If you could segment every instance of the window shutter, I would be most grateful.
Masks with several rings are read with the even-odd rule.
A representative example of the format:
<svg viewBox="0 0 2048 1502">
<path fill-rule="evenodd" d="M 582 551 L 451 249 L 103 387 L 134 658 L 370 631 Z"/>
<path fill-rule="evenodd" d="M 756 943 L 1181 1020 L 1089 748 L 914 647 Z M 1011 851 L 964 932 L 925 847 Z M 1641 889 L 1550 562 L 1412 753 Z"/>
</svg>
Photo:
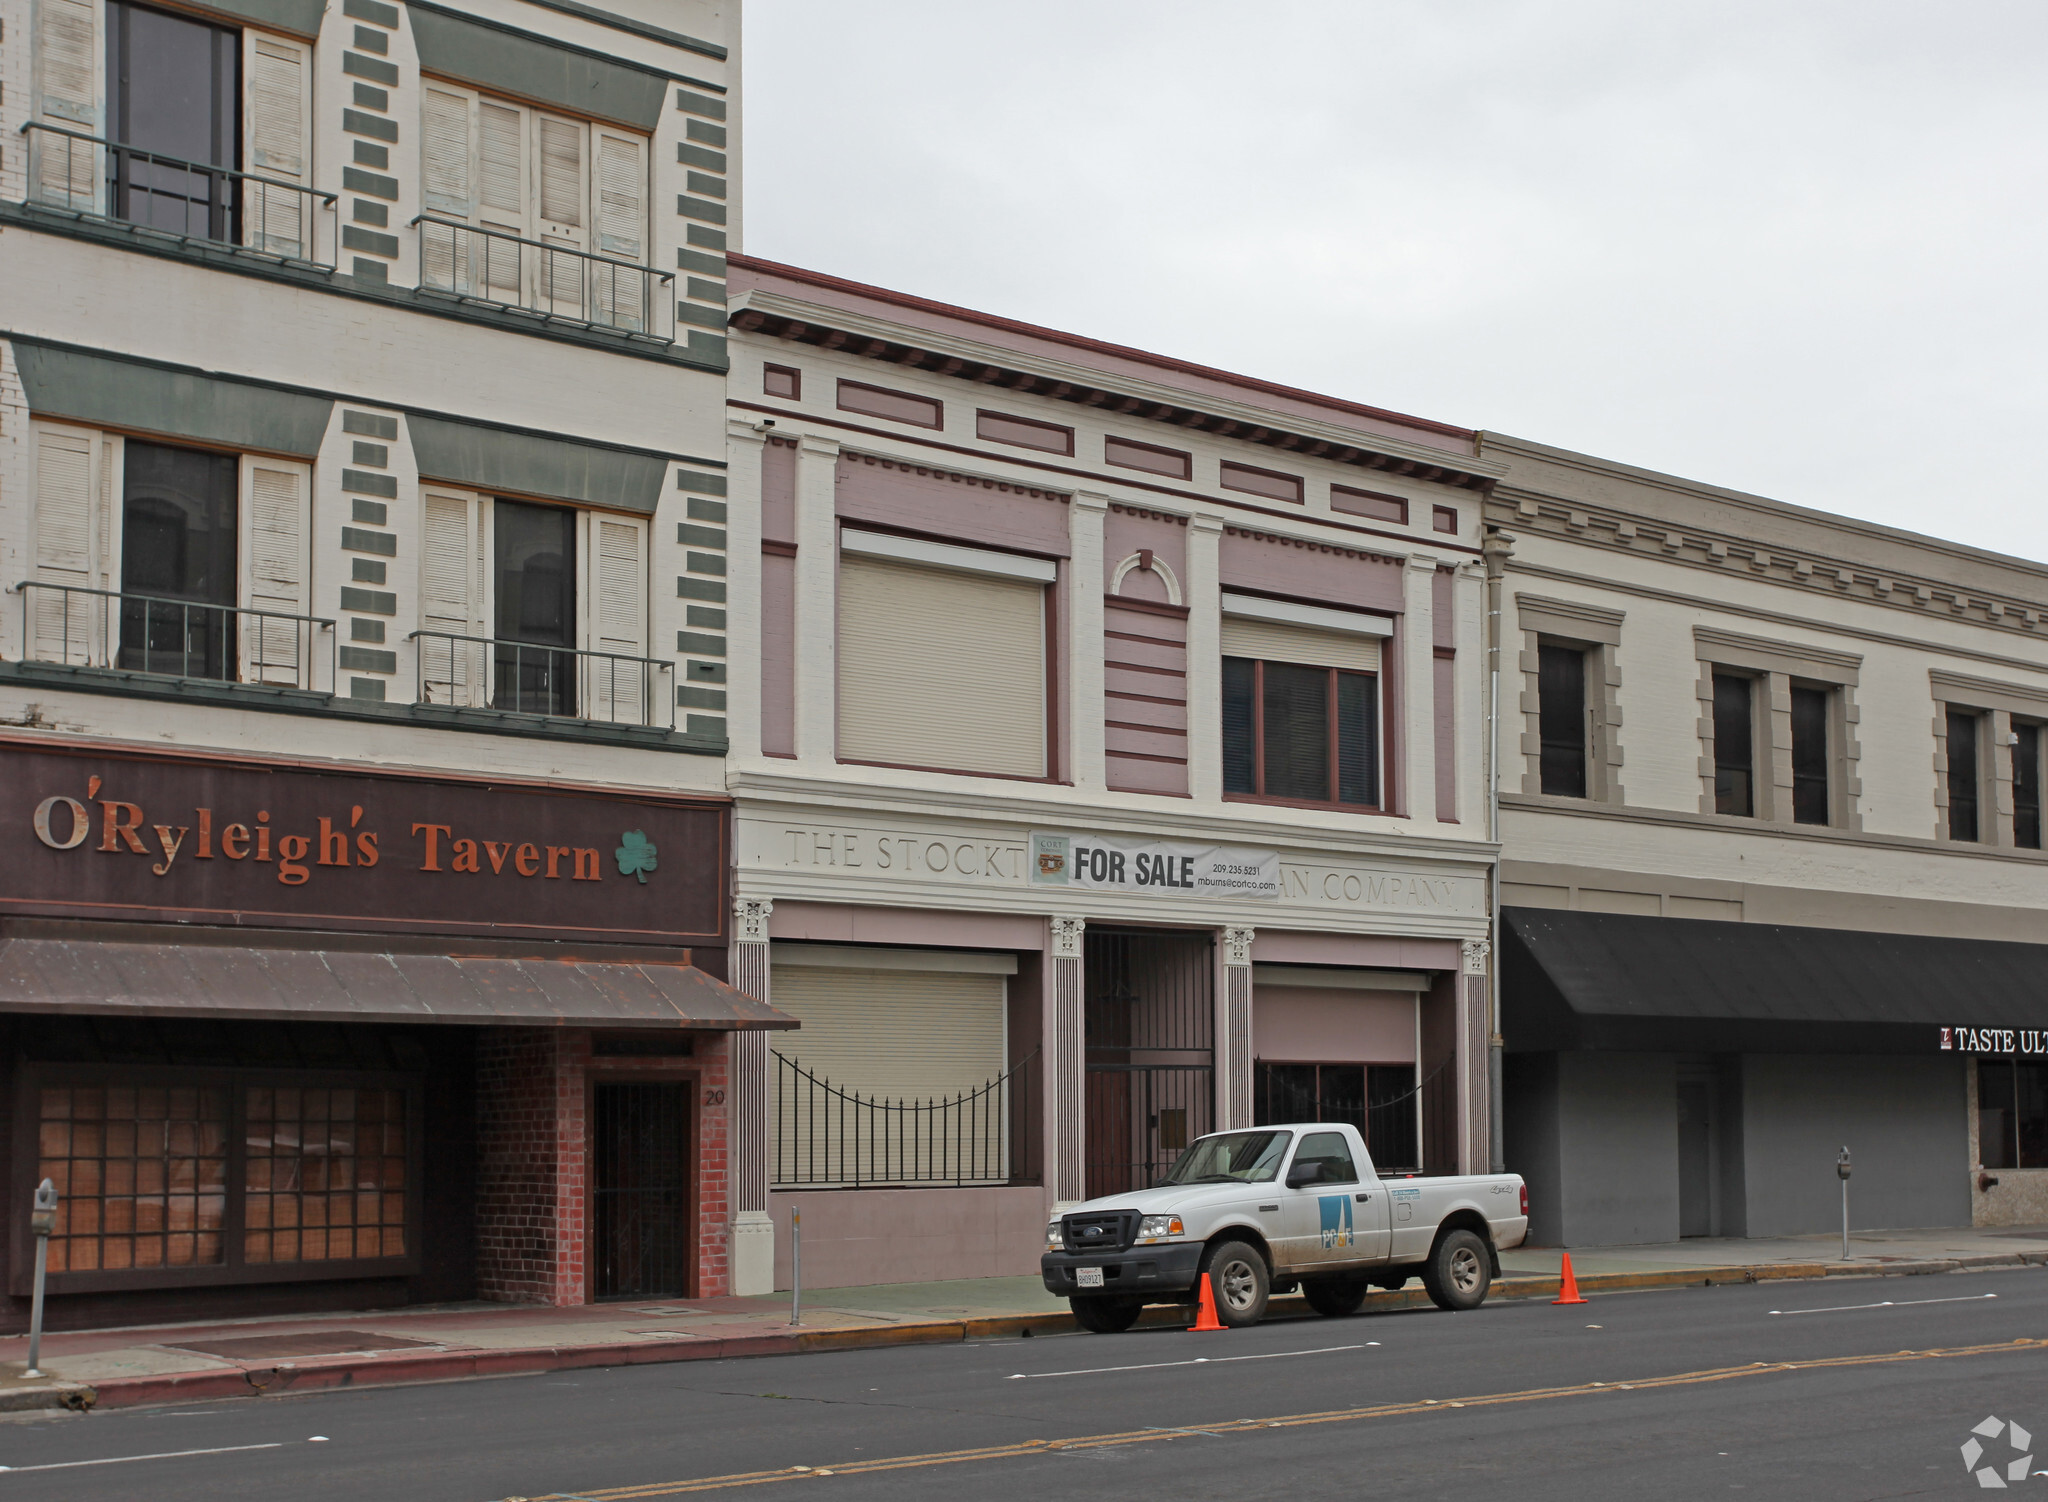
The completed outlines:
<svg viewBox="0 0 2048 1502">
<path fill-rule="evenodd" d="M 35 97 L 38 116 L 49 123 L 90 135 L 99 134 L 98 62 L 101 50 L 98 0 L 38 0 L 35 13 Z M 30 135 L 32 192 L 36 200 L 86 212 L 99 211 L 100 165 L 99 149 L 85 142 L 38 132 Z"/>
<path fill-rule="evenodd" d="M 647 139 L 623 134 L 595 127 L 597 139 L 592 220 L 595 232 L 594 248 L 600 255 L 640 265 L 646 258 L 647 230 Z M 647 272 L 594 266 L 594 321 L 608 327 L 643 331 L 649 326 L 653 283 Z"/>
<path fill-rule="evenodd" d="M 242 487 L 248 580 L 247 597 L 249 609 L 299 617 L 307 614 L 307 522 L 305 514 L 309 478 L 304 467 L 263 459 L 245 459 Z M 306 622 L 258 617 L 244 623 L 244 681 L 311 687 L 312 642 Z"/>
<path fill-rule="evenodd" d="M 771 1034 L 770 1048 L 836 1089 L 868 1098 L 912 1102 L 957 1098 L 1001 1076 L 1005 1068 L 1005 978 L 997 974 L 836 970 L 790 965 L 773 969 L 775 1006 L 801 1019 L 800 1030 Z M 779 1067 L 774 1129 L 782 1139 L 776 1161 L 788 1166 L 780 1176 L 885 1182 L 910 1166 L 886 1147 L 863 1143 L 872 1156 L 858 1161 L 850 1139 L 839 1162 L 807 1161 L 806 1145 L 819 1141 L 818 1127 L 839 1119 L 831 1096 Z M 920 1147 L 928 1159 L 950 1154 L 968 1177 L 1001 1177 L 1006 1122 L 992 1110 L 950 1113 Z"/>
<path fill-rule="evenodd" d="M 592 650 L 636 657 L 645 655 L 645 529 L 639 521 L 592 515 Z M 587 660 L 593 718 L 645 724 L 665 683 L 657 683 L 646 665 L 612 662 L 600 658 Z"/>
<path fill-rule="evenodd" d="M 91 589 L 97 582 L 93 555 L 95 538 L 93 455 L 95 435 L 85 430 L 48 428 L 39 424 L 35 427 L 36 483 L 35 538 L 36 580 L 51 585 Z M 105 661 L 94 653 L 110 621 L 109 602 L 99 597 L 64 593 L 56 589 L 34 590 L 35 660 L 81 664 Z"/>
<path fill-rule="evenodd" d="M 469 96 L 432 84 L 424 86 L 422 129 L 423 189 L 427 209 L 467 220 L 475 210 L 472 188 L 470 131 L 472 102 Z"/>
<path fill-rule="evenodd" d="M 1033 777 L 1046 774 L 1046 659 L 1044 586 L 843 553 L 840 560 L 838 753 L 847 759 Z"/>
<path fill-rule="evenodd" d="M 475 501 L 469 495 L 428 491 L 423 496 L 422 577 L 421 604 L 422 630 L 458 636 L 481 636 L 472 586 L 476 574 Z M 425 702 L 471 706 L 480 703 L 485 677 L 482 645 L 423 637 L 420 644 L 420 671 Z"/>
<path fill-rule="evenodd" d="M 478 105 L 477 126 L 478 149 L 476 222 L 482 226 L 525 238 L 530 237 L 525 172 L 525 112 L 516 107 L 482 99 Z M 517 305 L 525 303 L 523 259 L 528 253 L 525 248 L 478 237 L 473 254 L 482 261 L 477 278 L 492 299 Z"/>
<path fill-rule="evenodd" d="M 586 127 L 579 122 L 543 115 L 537 117 L 537 196 L 540 239 L 547 245 L 581 251 L 588 246 L 587 226 L 589 191 L 585 167 Z M 589 316 L 585 307 L 585 263 L 575 255 L 550 255 L 542 252 L 539 287 L 546 312 L 581 319 Z"/>
<path fill-rule="evenodd" d="M 38 110 L 43 118 L 86 128 L 84 133 L 93 134 L 99 118 L 96 78 L 99 51 L 98 0 L 38 0 L 36 16 Z"/>
<path fill-rule="evenodd" d="M 254 175 L 302 185 L 307 184 L 308 52 L 300 43 L 245 33 L 245 66 L 249 77 L 247 108 L 247 157 Z M 307 254 L 304 199 L 298 193 L 251 183 L 244 210 L 245 232 L 250 245 L 285 257 L 302 258 Z"/>
<path fill-rule="evenodd" d="M 1375 673 L 1381 667 L 1379 638 L 1227 615 L 1222 620 L 1222 655 Z"/>
</svg>

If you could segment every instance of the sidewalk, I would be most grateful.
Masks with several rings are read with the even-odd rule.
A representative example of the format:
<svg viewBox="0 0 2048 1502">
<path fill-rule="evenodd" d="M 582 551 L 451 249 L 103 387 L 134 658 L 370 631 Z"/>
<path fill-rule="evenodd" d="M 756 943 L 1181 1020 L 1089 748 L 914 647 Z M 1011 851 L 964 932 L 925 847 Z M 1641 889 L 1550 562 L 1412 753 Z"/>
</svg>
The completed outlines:
<svg viewBox="0 0 2048 1502">
<path fill-rule="evenodd" d="M 1065 1332 L 1075 1328 L 1065 1306 L 1033 1276 L 815 1291 L 805 1297 L 800 1326 L 791 1326 L 789 1295 L 685 1301 L 655 1300 L 562 1308 L 476 1303 L 321 1316 L 128 1328 L 45 1335 L 42 1381 L 22 1378 L 27 1336 L 0 1337 L 0 1410 L 108 1407 L 545 1371 Z M 2048 1263 L 2048 1227 L 1852 1234 L 1850 1261 L 1841 1261 L 1839 1237 L 1689 1241 L 1658 1245 L 1574 1249 L 1571 1256 L 1581 1289 L 1591 1292 L 1769 1279 L 1922 1274 Z M 1503 1253 L 1495 1297 L 1553 1297 L 1559 1283 L 1558 1249 L 1516 1249 Z M 1367 1310 L 1427 1304 L 1417 1281 L 1400 1293 L 1372 1295 Z M 1292 1298 L 1275 1300 L 1276 1316 L 1306 1309 Z M 1157 1308 L 1144 1323 L 1171 1323 L 1181 1315 Z"/>
</svg>

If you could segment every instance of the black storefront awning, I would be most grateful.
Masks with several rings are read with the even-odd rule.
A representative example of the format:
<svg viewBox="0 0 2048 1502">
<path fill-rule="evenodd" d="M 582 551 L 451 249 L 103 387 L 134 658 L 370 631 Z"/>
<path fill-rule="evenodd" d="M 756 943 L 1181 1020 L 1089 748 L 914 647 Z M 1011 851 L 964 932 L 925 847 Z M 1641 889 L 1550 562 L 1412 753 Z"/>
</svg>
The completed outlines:
<svg viewBox="0 0 2048 1502">
<path fill-rule="evenodd" d="M 1503 1033 L 1511 1051 L 1586 1049 L 1696 1052 L 1924 1052 L 1938 1048 L 1939 1026 L 2030 1028 L 2048 1027 L 2048 945 L 1541 909 L 1503 909 Z"/>
<path fill-rule="evenodd" d="M 694 966 L 659 962 L 546 958 L 9 936 L 0 940 L 0 1011 L 253 1020 L 743 1030 L 794 1028 L 797 1021 Z"/>
</svg>

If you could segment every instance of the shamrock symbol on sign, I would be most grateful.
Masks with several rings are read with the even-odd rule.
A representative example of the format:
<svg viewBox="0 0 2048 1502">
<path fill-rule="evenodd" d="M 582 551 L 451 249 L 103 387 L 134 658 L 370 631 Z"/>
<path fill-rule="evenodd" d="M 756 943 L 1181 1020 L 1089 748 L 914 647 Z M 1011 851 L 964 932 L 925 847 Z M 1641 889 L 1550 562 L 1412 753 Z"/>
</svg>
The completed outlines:
<svg viewBox="0 0 2048 1502">
<path fill-rule="evenodd" d="M 646 874 L 657 869 L 657 847 L 649 842 L 642 831 L 634 830 L 623 834 L 621 846 L 613 853 L 620 874 L 635 876 L 641 884 L 646 884 Z"/>
</svg>

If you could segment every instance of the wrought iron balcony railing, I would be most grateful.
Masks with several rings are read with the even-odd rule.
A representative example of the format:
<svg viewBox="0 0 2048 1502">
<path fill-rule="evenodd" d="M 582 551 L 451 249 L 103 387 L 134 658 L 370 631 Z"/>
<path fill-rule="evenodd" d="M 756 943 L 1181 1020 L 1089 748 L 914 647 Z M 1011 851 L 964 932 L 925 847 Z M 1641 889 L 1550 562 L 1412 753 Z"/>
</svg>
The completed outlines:
<svg viewBox="0 0 2048 1502">
<path fill-rule="evenodd" d="M 674 664 L 660 659 L 426 630 L 409 634 L 416 650 L 417 703 L 668 729 L 675 728 Z"/>
<path fill-rule="evenodd" d="M 608 330 L 669 345 L 675 341 L 675 274 L 565 246 L 421 214 L 412 221 L 420 236 L 420 289 L 466 301 L 522 310 L 552 321 Z"/>
<path fill-rule="evenodd" d="M 84 219 L 126 224 L 182 242 L 209 242 L 295 265 L 331 270 L 336 266 L 336 194 L 270 178 L 175 157 L 33 120 L 20 128 L 27 137 L 27 203 Z"/>
<path fill-rule="evenodd" d="M 333 693 L 336 661 L 335 621 L 326 618 L 29 580 L 15 586 L 23 598 L 23 660 L 78 668 L 115 669 L 188 679 L 247 683 Z"/>
</svg>

